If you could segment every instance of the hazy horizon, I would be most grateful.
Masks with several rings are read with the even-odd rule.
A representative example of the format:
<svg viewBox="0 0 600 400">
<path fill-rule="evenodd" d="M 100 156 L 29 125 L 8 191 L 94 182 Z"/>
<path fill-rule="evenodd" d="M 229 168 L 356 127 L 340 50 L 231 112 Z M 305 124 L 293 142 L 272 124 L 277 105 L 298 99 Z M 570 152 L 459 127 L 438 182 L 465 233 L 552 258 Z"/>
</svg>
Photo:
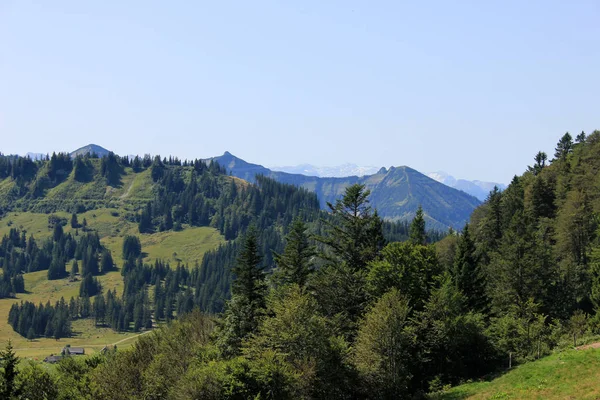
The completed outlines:
<svg viewBox="0 0 600 400">
<path fill-rule="evenodd" d="M 0 152 L 11 153 L 70 151 L 92 142 L 122 154 L 158 154 L 190 159 L 213 157 L 228 151 L 252 164 L 291 166 L 306 163 L 322 167 L 348 163 L 379 166 L 406 165 L 422 172 L 442 170 L 462 179 L 504 182 L 523 172 L 537 151 L 544 150 L 552 158 L 557 140 L 567 131 L 574 135 L 600 128 L 597 118 L 600 57 L 599 3 L 593 1 L 572 3 L 554 2 L 451 3 L 347 2 L 304 2 L 298 5 L 273 2 L 224 4 L 177 1 L 165 5 L 143 1 L 88 3 L 63 0 L 45 4 L 11 0 L 0 5 L 0 77 Z"/>
</svg>

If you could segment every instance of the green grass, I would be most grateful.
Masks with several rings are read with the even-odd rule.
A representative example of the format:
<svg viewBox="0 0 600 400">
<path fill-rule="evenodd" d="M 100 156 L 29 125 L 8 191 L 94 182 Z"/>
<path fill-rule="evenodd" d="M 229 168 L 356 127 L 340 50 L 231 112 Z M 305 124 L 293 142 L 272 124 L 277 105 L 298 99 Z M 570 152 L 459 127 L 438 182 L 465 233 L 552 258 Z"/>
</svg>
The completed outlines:
<svg viewBox="0 0 600 400">
<path fill-rule="evenodd" d="M 19 294 L 18 299 L 0 299 L 0 346 L 10 339 L 18 355 L 25 358 L 42 359 L 51 354 L 56 354 L 67 344 L 85 348 L 87 355 L 100 350 L 103 346 L 119 342 L 118 347 L 129 346 L 134 340 L 121 341 L 138 335 L 131 333 L 117 333 L 107 328 L 97 328 L 91 320 L 79 320 L 73 322 L 74 337 L 58 340 L 42 338 L 30 342 L 15 332 L 7 322 L 9 310 L 13 302 L 28 301 L 38 303 L 55 302 L 63 296 L 67 302 L 72 297 L 78 296 L 80 282 L 70 282 L 66 279 L 47 281 L 47 270 L 24 274 L 26 294 Z M 89 228 L 98 232 L 102 243 L 113 253 L 113 257 L 118 266 L 122 266 L 121 256 L 123 237 L 127 234 L 138 235 L 147 256 L 144 261 L 152 262 L 156 259 L 168 260 L 174 268 L 179 261 L 192 267 L 196 261 L 201 262 L 204 252 L 217 248 L 225 240 L 216 229 L 207 227 L 187 227 L 178 233 L 173 231 L 139 235 L 136 225 L 125 218 L 126 211 L 122 208 L 102 208 L 77 215 L 80 223 L 86 218 Z M 48 214 L 24 212 L 11 212 L 0 220 L 0 237 L 15 227 L 26 230 L 28 235 L 33 234 L 36 239 L 45 239 L 53 233 L 48 227 Z M 98 277 L 105 291 L 116 289 L 119 294 L 123 287 L 123 280 L 120 272 L 116 271 Z M 53 214 L 70 219 L 70 214 L 63 212 Z M 74 232 L 71 226 L 67 225 L 64 232 Z"/>
<path fill-rule="evenodd" d="M 90 354 L 101 349 L 105 345 L 109 345 L 136 335 L 132 333 L 117 333 L 107 328 L 96 328 L 92 320 L 78 320 L 73 322 L 72 327 L 75 336 L 68 338 L 64 338 L 59 340 L 43 338 L 29 341 L 14 331 L 7 321 L 10 308 L 14 302 L 27 301 L 44 304 L 48 301 L 54 303 L 62 297 L 67 301 L 72 297 L 78 296 L 79 290 L 79 282 L 70 282 L 66 279 L 48 281 L 46 278 L 47 270 L 24 274 L 27 293 L 18 295 L 18 299 L 0 299 L 0 346 L 10 339 L 19 356 L 28 358 L 41 359 L 51 354 L 56 354 L 67 344 L 74 346 L 86 348 L 86 353 Z M 122 290 L 123 282 L 120 272 L 112 272 L 98 277 L 107 291 L 115 288 L 119 294 Z M 123 346 L 127 346 L 128 342 L 123 342 Z"/>
<path fill-rule="evenodd" d="M 104 179 L 98 174 L 99 160 L 91 160 L 96 173 L 90 182 L 76 182 L 73 173 L 57 186 L 46 191 L 44 197 L 31 201 L 33 210 L 70 209 L 76 203 L 96 208 L 77 215 L 80 225 L 85 218 L 88 228 L 98 233 L 102 243 L 111 251 L 118 268 L 122 266 L 121 254 L 124 235 L 136 235 L 140 237 L 146 262 L 162 259 L 169 262 L 174 268 L 179 261 L 192 267 L 196 261 L 200 263 L 205 252 L 216 248 L 225 241 L 216 229 L 207 227 L 187 227 L 179 232 L 172 231 L 140 235 L 134 220 L 137 213 L 154 195 L 154 184 L 149 170 L 134 174 L 131 168 L 126 168 L 118 186 L 106 186 Z M 59 352 L 65 344 L 86 348 L 88 354 L 100 349 L 105 345 L 114 343 L 136 336 L 131 333 L 117 333 L 108 328 L 97 328 L 91 320 L 73 321 L 74 337 L 58 340 L 41 338 L 30 342 L 12 330 L 7 321 L 10 308 L 14 302 L 27 301 L 38 303 L 55 302 L 63 296 L 67 302 L 72 297 L 78 296 L 80 282 L 70 282 L 66 279 L 51 281 L 46 280 L 47 270 L 24 275 L 27 293 L 19 295 L 17 299 L 0 299 L 0 347 L 10 338 L 19 356 L 42 359 L 49 354 Z M 12 211 L 0 218 L 0 238 L 9 232 L 12 227 L 27 231 L 27 236 L 33 235 L 38 241 L 44 240 L 53 234 L 48 225 L 48 213 Z M 123 279 L 119 272 L 112 272 L 99 277 L 105 291 L 115 289 L 120 293 L 123 287 Z M 15 185 L 11 179 L 0 180 L 0 198 L 11 202 L 10 191 Z M 51 213 L 67 219 L 68 223 L 64 228 L 65 233 L 76 233 L 70 225 L 71 213 L 62 211 Z M 125 346 L 132 342 L 126 340 L 118 345 Z M 16 210 L 20 206 L 15 202 Z"/>
<path fill-rule="evenodd" d="M 216 229 L 208 227 L 195 227 L 185 229 L 179 232 L 165 232 L 148 235 L 141 235 L 141 241 L 143 250 L 148 254 L 147 260 L 152 261 L 156 259 L 168 260 L 175 263 L 179 261 L 192 267 L 195 262 L 201 262 L 205 252 L 216 248 L 225 242 L 224 239 Z"/>
<path fill-rule="evenodd" d="M 447 391 L 436 398 L 449 400 L 466 399 L 594 399 L 600 398 L 600 349 L 588 349 L 586 350 L 570 350 L 557 353 L 537 361 L 521 365 L 489 382 L 477 382 L 458 386 Z"/>
</svg>

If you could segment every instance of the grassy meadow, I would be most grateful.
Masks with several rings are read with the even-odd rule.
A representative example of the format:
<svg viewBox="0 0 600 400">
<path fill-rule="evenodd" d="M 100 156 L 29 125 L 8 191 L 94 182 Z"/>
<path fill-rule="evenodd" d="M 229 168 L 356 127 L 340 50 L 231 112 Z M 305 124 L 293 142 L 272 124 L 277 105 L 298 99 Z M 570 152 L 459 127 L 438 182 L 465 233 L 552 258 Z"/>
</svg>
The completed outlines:
<svg viewBox="0 0 600 400">
<path fill-rule="evenodd" d="M 15 332 L 7 322 L 9 310 L 13 302 L 28 301 L 38 303 L 55 302 L 63 296 L 67 302 L 71 297 L 78 297 L 80 281 L 70 282 L 66 279 L 47 281 L 47 270 L 24 274 L 26 293 L 18 295 L 17 299 L 0 299 L 0 346 L 10 339 L 19 356 L 29 358 L 42 359 L 52 353 L 56 354 L 67 344 L 85 348 L 87 355 L 100 350 L 103 346 L 118 343 L 119 348 L 129 345 L 134 341 L 128 339 L 138 335 L 134 333 L 117 333 L 108 328 L 97 328 L 92 320 L 78 320 L 72 322 L 73 337 L 58 340 L 42 338 L 30 341 Z M 208 227 L 188 227 L 178 232 L 173 231 L 139 235 L 136 224 L 125 219 L 127 208 L 102 208 L 78 214 L 80 224 L 85 217 L 89 229 L 98 232 L 102 243 L 113 253 L 113 257 L 119 268 L 123 262 L 121 258 L 123 238 L 127 234 L 140 236 L 146 262 L 152 262 L 156 259 L 162 259 L 169 262 L 173 268 L 179 262 L 193 266 L 195 262 L 201 262 L 204 253 L 217 247 L 226 241 L 216 229 Z M 48 225 L 48 214 L 25 212 L 10 212 L 0 220 L 0 237 L 8 233 L 10 229 L 16 227 L 27 232 L 27 236 L 32 234 L 38 240 L 42 240 L 53 234 Z M 105 291 L 115 289 L 120 292 L 123 286 L 123 280 L 119 270 L 98 277 Z M 71 214 L 63 212 L 52 213 L 70 220 Z M 68 223 L 64 228 L 65 232 L 75 233 Z M 136 176 L 136 180 L 132 180 L 132 185 L 143 185 Z"/>
<path fill-rule="evenodd" d="M 441 400 L 476 399 L 534 399 L 538 400 L 553 399 L 600 399 L 600 349 L 594 348 L 583 350 L 569 350 L 558 352 L 534 362 L 527 363 L 516 367 L 510 371 L 490 381 L 469 383 L 453 388 L 433 398 Z"/>
</svg>

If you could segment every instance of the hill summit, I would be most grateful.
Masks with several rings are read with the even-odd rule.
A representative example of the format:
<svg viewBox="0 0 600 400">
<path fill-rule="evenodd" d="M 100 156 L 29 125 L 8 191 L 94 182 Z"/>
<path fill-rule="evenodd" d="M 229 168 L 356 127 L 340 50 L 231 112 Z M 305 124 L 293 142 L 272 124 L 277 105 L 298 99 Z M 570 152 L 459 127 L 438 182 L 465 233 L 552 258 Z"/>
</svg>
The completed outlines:
<svg viewBox="0 0 600 400">
<path fill-rule="evenodd" d="M 73 158 L 77 156 L 82 155 L 91 154 L 89 155 L 95 154 L 100 158 L 109 154 L 109 150 L 106 149 L 98 145 L 94 144 L 89 144 L 87 145 L 82 147 L 70 153 L 70 156 Z"/>
</svg>

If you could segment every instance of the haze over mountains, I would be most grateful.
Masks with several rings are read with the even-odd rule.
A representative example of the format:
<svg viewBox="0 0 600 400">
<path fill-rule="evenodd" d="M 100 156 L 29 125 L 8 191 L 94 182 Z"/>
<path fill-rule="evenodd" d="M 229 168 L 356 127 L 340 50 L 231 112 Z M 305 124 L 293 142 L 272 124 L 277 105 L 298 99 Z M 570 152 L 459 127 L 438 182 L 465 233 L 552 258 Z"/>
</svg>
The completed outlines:
<svg viewBox="0 0 600 400">
<path fill-rule="evenodd" d="M 445 230 L 451 227 L 458 229 L 462 228 L 472 212 L 480 203 L 478 199 L 466 193 L 442 184 L 407 166 L 381 168 L 377 173 L 363 176 L 333 177 L 321 177 L 275 171 L 258 164 L 249 163 L 226 151 L 222 156 L 211 158 L 226 168 L 228 172 L 239 178 L 253 182 L 256 175 L 264 175 L 283 183 L 292 184 L 316 192 L 322 208 L 326 208 L 328 202 L 332 203 L 343 195 L 345 188 L 356 183 L 364 184 L 371 192 L 370 199 L 372 206 L 376 208 L 381 216 L 390 220 L 412 220 L 419 205 L 423 208 L 428 226 L 435 229 Z"/>
<path fill-rule="evenodd" d="M 295 166 L 274 166 L 269 168 L 273 171 L 279 171 L 294 174 L 299 174 L 318 177 L 343 177 L 356 176 L 360 177 L 377 173 L 382 167 L 368 166 L 361 166 L 351 163 L 348 163 L 337 166 L 316 166 L 309 164 L 302 164 Z M 476 180 L 457 179 L 446 172 L 442 171 L 434 172 L 426 173 L 427 176 L 439 182 L 456 189 L 461 190 L 473 196 L 477 197 L 480 201 L 484 201 L 487 197 L 490 191 L 496 186 L 503 191 L 506 187 L 506 184 Z"/>
<path fill-rule="evenodd" d="M 454 177 L 443 171 L 434 172 L 426 173 L 429 177 L 448 186 L 461 190 L 478 198 L 479 200 L 484 201 L 487 197 L 490 191 L 496 186 L 501 190 L 505 190 L 506 186 L 504 183 L 488 182 L 477 180 L 472 181 L 463 179 L 457 179 Z"/>
<path fill-rule="evenodd" d="M 430 177 L 406 166 L 375 169 L 371 166 L 364 167 L 353 164 L 347 164 L 337 167 L 315 167 L 308 164 L 295 167 L 279 167 L 291 171 L 300 171 L 304 173 L 292 173 L 270 169 L 258 164 L 250 163 L 235 156 L 227 151 L 222 156 L 210 158 L 226 168 L 230 174 L 253 183 L 256 175 L 264 175 L 283 183 L 292 184 L 313 191 L 317 194 L 322 208 L 327 209 L 327 203 L 333 203 L 344 194 L 345 188 L 354 183 L 364 184 L 371 191 L 370 200 L 372 205 L 384 219 L 411 221 L 418 207 L 422 206 L 429 229 L 446 230 L 450 227 L 457 229 L 462 228 L 474 210 L 487 195 L 487 191 L 478 185 L 440 174 Z M 108 154 L 109 150 L 94 144 L 89 144 L 70 153 L 72 157 L 89 153 L 94 153 L 101 157 Z M 477 194 L 475 197 L 467 193 L 467 189 Z M 438 181 L 443 177 L 445 181 Z M 450 186 L 456 185 L 456 189 Z"/>
<path fill-rule="evenodd" d="M 320 177 L 337 177 L 360 176 L 375 174 L 381 167 L 369 166 L 361 166 L 351 163 L 346 163 L 338 166 L 316 166 L 309 164 L 302 164 L 295 166 L 276 166 L 270 167 L 271 170 L 284 172 L 294 174 L 299 174 Z"/>
</svg>

